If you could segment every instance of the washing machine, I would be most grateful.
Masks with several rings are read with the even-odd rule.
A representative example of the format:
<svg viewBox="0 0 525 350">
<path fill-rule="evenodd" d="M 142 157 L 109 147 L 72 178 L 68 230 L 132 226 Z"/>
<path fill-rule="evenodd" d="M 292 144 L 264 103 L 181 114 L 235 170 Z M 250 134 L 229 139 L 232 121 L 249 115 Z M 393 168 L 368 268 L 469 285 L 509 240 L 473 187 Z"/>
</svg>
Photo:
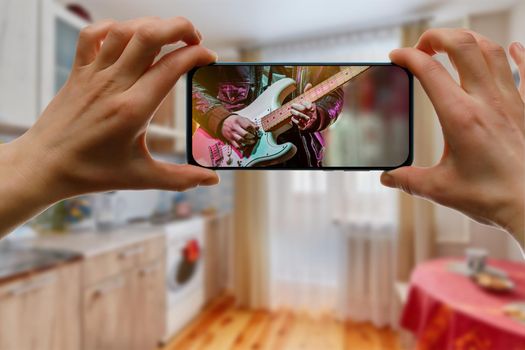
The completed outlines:
<svg viewBox="0 0 525 350">
<path fill-rule="evenodd" d="M 201 311 L 205 301 L 204 282 L 204 221 L 203 217 L 199 217 L 167 224 L 165 228 L 166 238 L 166 294 L 166 333 L 162 341 L 166 342 L 188 324 Z"/>
</svg>

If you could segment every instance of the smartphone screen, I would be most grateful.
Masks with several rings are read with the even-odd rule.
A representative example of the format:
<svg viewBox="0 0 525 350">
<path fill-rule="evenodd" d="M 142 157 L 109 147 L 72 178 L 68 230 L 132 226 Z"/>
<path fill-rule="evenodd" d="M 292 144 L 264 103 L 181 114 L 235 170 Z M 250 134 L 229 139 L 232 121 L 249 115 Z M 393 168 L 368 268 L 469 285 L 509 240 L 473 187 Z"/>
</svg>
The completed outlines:
<svg viewBox="0 0 525 350">
<path fill-rule="evenodd" d="M 373 64 L 311 64 L 219 63 L 191 70 L 188 75 L 188 123 L 188 163 L 215 169 L 238 168 L 367 170 L 389 169 L 412 164 L 412 76 L 406 69 L 389 63 Z"/>
</svg>

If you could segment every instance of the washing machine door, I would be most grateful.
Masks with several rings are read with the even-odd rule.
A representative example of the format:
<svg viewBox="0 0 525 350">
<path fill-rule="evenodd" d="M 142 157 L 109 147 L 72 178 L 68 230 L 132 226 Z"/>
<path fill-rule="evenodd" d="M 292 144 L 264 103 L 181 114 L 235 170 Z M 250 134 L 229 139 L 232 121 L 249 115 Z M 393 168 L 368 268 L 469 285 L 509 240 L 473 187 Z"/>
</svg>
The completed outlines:
<svg viewBox="0 0 525 350">
<path fill-rule="evenodd" d="M 175 248 L 175 257 L 168 269 L 167 284 L 169 291 L 173 293 L 179 293 L 186 289 L 190 288 L 195 284 L 198 277 L 201 273 L 202 255 L 202 249 L 199 243 L 196 239 L 188 239 L 179 242 Z"/>
</svg>

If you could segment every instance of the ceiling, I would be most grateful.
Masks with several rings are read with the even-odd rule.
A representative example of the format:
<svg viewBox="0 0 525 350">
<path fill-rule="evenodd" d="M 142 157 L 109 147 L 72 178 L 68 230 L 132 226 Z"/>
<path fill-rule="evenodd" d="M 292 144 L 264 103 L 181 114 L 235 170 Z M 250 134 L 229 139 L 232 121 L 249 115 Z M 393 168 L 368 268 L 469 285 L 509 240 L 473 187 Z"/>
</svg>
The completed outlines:
<svg viewBox="0 0 525 350">
<path fill-rule="evenodd" d="M 346 32 L 360 28 L 398 23 L 406 19 L 423 16 L 446 4 L 473 3 L 469 0 L 367 0 L 303 0 L 299 1 L 271 0 L 260 1 L 254 0 L 87 0 L 59 0 L 63 3 L 73 2 L 81 4 L 90 12 L 94 19 L 111 18 L 119 20 L 152 15 L 164 17 L 177 16 L 184 16 L 192 20 L 202 33 L 208 46 L 217 49 L 250 47 L 285 41 L 291 41 L 297 38 L 312 37 Z M 494 0 L 475 0 L 475 8 L 482 2 L 494 3 Z"/>
<path fill-rule="evenodd" d="M 333 32 L 342 32 L 351 29 L 416 14 L 424 11 L 441 0 L 367 0 L 364 6 L 363 1 L 341 0 L 308 0 L 296 1 L 274 0 L 259 1 L 254 0 L 118 0 L 77 0 L 73 2 L 82 4 L 91 14 L 94 19 L 111 18 L 119 20 L 152 15 L 166 17 L 182 15 L 192 20 L 202 33 L 209 46 L 253 46 L 310 35 L 321 35 Z M 64 3 L 73 1 L 60 0 Z"/>
</svg>

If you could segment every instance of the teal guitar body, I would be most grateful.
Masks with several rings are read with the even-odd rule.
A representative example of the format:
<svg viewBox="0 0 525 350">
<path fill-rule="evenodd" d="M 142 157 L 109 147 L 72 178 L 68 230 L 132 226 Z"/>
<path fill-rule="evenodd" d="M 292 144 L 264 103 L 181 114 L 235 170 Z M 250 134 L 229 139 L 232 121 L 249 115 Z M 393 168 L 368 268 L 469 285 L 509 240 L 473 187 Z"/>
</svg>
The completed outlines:
<svg viewBox="0 0 525 350">
<path fill-rule="evenodd" d="M 252 146 L 240 150 L 212 136 L 202 128 L 198 128 L 192 136 L 192 156 L 199 165 L 209 167 L 249 167 L 266 166 L 281 163 L 293 157 L 298 149 L 291 143 L 277 144 L 277 137 L 291 127 L 290 121 L 271 131 L 265 131 L 261 124 L 261 118 L 281 108 L 284 100 L 295 88 L 295 80 L 288 78 L 284 78 L 271 85 L 247 107 L 234 113 L 251 120 L 259 127 L 257 142 Z"/>
</svg>

